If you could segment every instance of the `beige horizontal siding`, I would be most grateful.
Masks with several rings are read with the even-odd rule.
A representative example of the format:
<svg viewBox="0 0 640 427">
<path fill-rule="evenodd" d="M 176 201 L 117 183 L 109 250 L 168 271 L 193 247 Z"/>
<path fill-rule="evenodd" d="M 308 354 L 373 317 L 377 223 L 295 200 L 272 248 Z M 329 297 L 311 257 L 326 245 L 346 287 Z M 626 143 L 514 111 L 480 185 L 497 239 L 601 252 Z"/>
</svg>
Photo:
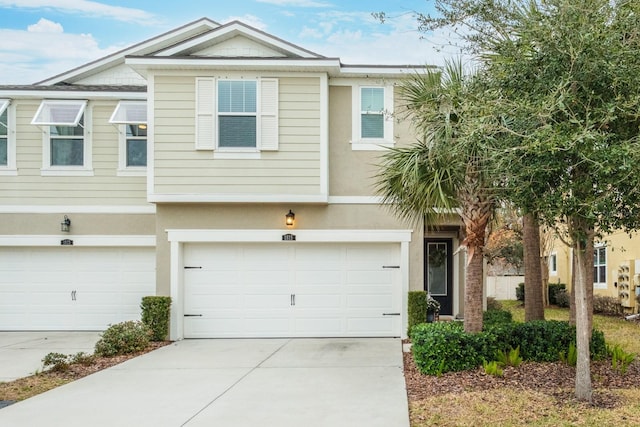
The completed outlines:
<svg viewBox="0 0 640 427">
<path fill-rule="evenodd" d="M 195 150 L 195 78 L 204 74 L 179 76 L 155 76 L 154 83 L 155 110 L 154 193 L 159 194 L 192 194 L 197 195 L 226 194 L 264 194 L 319 195 L 320 189 L 320 79 L 316 77 L 293 77 L 279 78 L 279 150 L 260 152 L 260 159 L 216 159 L 212 150 Z"/>
<path fill-rule="evenodd" d="M 100 101 L 90 102 L 88 106 L 92 112 L 91 132 L 92 148 L 93 176 L 42 176 L 43 137 L 42 128 L 30 124 L 40 102 L 39 100 L 14 100 L 16 107 L 16 155 L 18 176 L 0 176 L 0 205 L 91 205 L 95 206 L 126 205 L 146 205 L 146 177 L 117 176 L 118 162 L 118 127 L 107 123 L 116 105 L 116 101 Z"/>
</svg>

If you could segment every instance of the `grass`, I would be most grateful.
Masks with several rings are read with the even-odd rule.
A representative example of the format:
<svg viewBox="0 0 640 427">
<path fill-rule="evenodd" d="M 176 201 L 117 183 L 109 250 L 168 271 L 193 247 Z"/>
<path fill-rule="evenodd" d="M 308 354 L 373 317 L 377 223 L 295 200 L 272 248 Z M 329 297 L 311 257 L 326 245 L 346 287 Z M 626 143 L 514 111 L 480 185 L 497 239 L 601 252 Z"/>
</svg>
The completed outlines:
<svg viewBox="0 0 640 427">
<path fill-rule="evenodd" d="M 595 393 L 606 393 L 616 401 L 629 403 L 621 403 L 612 408 L 601 408 L 577 402 L 568 398 L 562 398 L 535 391 L 505 387 L 488 392 L 447 393 L 445 389 L 426 399 L 410 402 L 410 418 L 412 427 L 442 426 L 495 426 L 504 427 L 527 426 L 541 427 L 572 426 L 613 426 L 638 425 L 640 418 L 640 389 L 614 389 Z M 620 318 L 594 315 L 594 326 L 602 331 L 608 344 L 612 346 L 618 344 L 627 352 L 640 354 L 639 323 L 626 321 Z M 503 308 L 512 312 L 514 321 L 524 322 L 524 309 L 519 301 L 501 301 Z M 569 309 L 549 308 L 545 310 L 545 319 L 550 320 L 569 320 Z M 564 396 L 571 396 L 573 390 L 565 390 Z"/>
<path fill-rule="evenodd" d="M 20 401 L 63 385 L 72 381 L 74 379 L 54 377 L 50 375 L 40 373 L 28 377 L 22 378 L 9 382 L 0 383 L 0 400 Z"/>
</svg>

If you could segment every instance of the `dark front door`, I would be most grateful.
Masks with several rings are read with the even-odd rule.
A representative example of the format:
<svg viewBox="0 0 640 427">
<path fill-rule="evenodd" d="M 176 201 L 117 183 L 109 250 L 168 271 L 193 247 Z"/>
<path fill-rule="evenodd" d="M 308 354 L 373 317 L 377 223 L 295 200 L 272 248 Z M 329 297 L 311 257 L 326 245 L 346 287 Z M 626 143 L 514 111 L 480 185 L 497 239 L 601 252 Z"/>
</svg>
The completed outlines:
<svg viewBox="0 0 640 427">
<path fill-rule="evenodd" d="M 433 238 L 426 238 L 424 251 L 425 255 L 425 290 L 429 292 L 431 296 L 441 303 L 440 315 L 453 315 L 453 282 L 452 278 L 453 274 L 452 255 L 453 239 Z"/>
</svg>

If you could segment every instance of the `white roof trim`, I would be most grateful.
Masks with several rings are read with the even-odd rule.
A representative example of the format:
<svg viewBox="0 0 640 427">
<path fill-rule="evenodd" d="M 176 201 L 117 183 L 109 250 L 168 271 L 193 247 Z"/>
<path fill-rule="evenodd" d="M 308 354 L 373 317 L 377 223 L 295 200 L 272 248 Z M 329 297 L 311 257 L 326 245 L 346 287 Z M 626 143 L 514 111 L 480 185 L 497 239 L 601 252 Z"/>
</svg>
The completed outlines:
<svg viewBox="0 0 640 427">
<path fill-rule="evenodd" d="M 217 28 L 219 24 L 207 18 L 203 18 L 178 28 L 139 43 L 112 54 L 50 78 L 36 83 L 39 85 L 53 85 L 57 83 L 68 81 L 72 82 L 87 75 L 91 75 L 119 64 L 124 63 L 124 57 L 128 55 L 143 54 L 147 54 L 166 47 L 178 42 L 184 38 L 193 36 L 194 32 L 198 33 Z"/>
<path fill-rule="evenodd" d="M 155 56 L 173 56 L 197 47 L 199 45 L 204 45 L 213 43 L 216 39 L 225 38 L 231 35 L 243 35 L 249 38 L 265 44 L 282 52 L 286 52 L 297 57 L 310 58 L 322 58 L 322 56 L 292 44 L 237 21 L 235 21 L 206 33 L 198 36 L 169 48 L 156 52 Z"/>
<path fill-rule="evenodd" d="M 109 120 L 109 123 L 116 124 L 147 124 L 147 101 L 120 101 L 114 110 Z"/>
<path fill-rule="evenodd" d="M 32 125 L 45 126 L 77 126 L 83 114 L 88 101 L 84 100 L 43 100 L 40 105 L 34 117 L 31 122 Z"/>
<path fill-rule="evenodd" d="M 40 99 L 55 97 L 61 99 L 75 99 L 79 100 L 94 99 L 120 100 L 124 98 L 134 100 L 138 99 L 143 100 L 147 99 L 147 92 L 140 92 L 98 91 L 84 91 L 74 90 L 64 91 L 36 90 L 26 89 L 22 90 L 18 89 L 13 90 L 1 90 L 0 95 L 4 97 L 26 99 Z"/>
<path fill-rule="evenodd" d="M 10 103 L 10 99 L 0 99 L 0 115 L 2 115 L 9 105 Z"/>
</svg>

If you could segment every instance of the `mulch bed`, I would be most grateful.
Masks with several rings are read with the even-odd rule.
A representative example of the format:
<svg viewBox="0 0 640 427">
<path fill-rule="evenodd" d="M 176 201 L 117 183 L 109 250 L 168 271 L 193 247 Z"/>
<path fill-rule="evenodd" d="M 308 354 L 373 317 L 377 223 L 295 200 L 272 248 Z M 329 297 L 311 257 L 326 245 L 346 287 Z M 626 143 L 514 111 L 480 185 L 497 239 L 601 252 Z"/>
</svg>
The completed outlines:
<svg viewBox="0 0 640 427">
<path fill-rule="evenodd" d="M 417 401 L 445 393 L 459 393 L 473 391 L 484 391 L 502 388 L 525 389 L 544 393 L 556 397 L 559 401 L 566 402 L 574 399 L 575 375 L 575 369 L 561 362 L 549 363 L 524 362 L 517 368 L 505 367 L 503 377 L 485 374 L 483 367 L 472 371 L 446 373 L 440 376 L 433 376 L 421 374 L 416 367 L 411 352 L 404 352 L 404 371 L 409 401 Z M 622 403 L 612 393 L 606 393 L 606 389 L 635 388 L 640 387 L 640 362 L 636 361 L 631 364 L 624 376 L 612 369 L 610 360 L 592 362 L 591 367 L 592 382 L 594 391 L 593 398 L 593 405 L 604 408 L 610 408 Z"/>
</svg>

